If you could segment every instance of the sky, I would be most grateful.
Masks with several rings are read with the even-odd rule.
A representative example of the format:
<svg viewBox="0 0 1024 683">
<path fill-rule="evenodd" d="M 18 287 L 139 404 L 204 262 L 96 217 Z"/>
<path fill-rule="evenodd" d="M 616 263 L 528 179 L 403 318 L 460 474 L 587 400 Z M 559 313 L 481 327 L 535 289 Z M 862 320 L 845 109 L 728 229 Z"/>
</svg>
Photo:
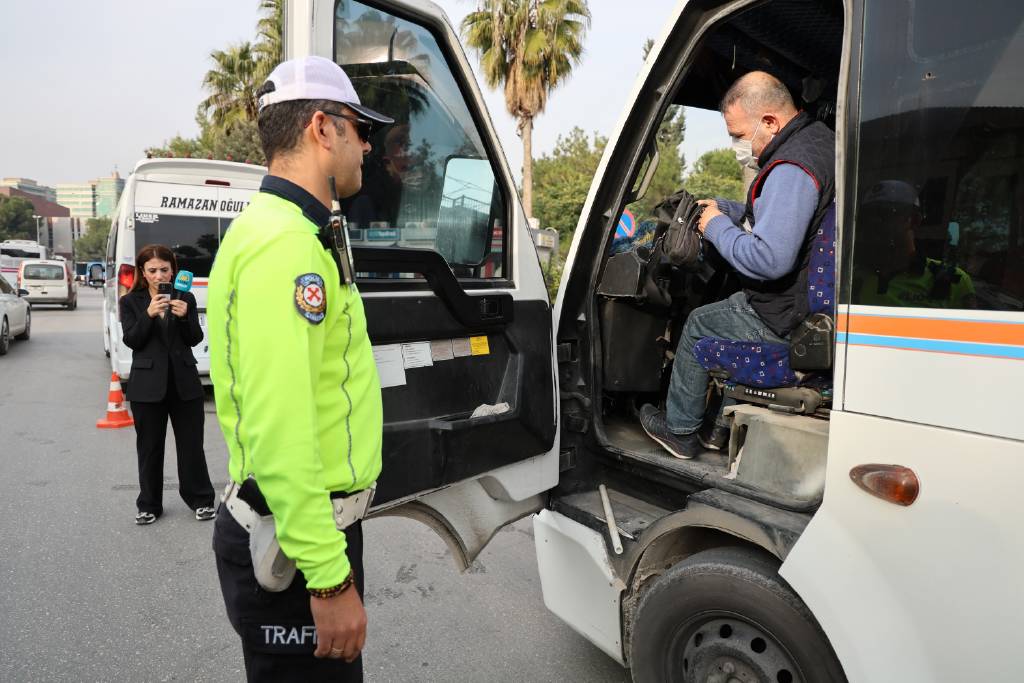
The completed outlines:
<svg viewBox="0 0 1024 683">
<path fill-rule="evenodd" d="M 148 0 L 92 0 L 78 4 L 59 0 L 5 3 L 0 58 L 6 93 L 0 111 L 0 177 L 26 177 L 51 186 L 66 182 L 84 182 L 118 170 L 125 177 L 149 146 L 157 146 L 176 135 L 196 136 L 195 109 L 205 95 L 200 82 L 211 65 L 210 52 L 244 40 L 254 40 L 259 0 L 176 0 L 167 3 Z M 591 134 L 609 135 L 620 118 L 642 62 L 642 45 L 646 39 L 658 37 L 677 0 L 644 0 L 642 12 L 636 4 L 607 0 L 591 0 L 592 25 L 585 42 L 585 55 L 568 82 L 553 92 L 546 110 L 534 123 L 534 158 L 551 151 L 559 138 L 577 125 Z M 689 167 L 703 151 L 730 144 L 718 114 L 689 110 L 684 150 Z M 523 150 L 512 118 L 505 111 L 502 94 L 480 86 L 512 170 L 519 177 Z M 477 5 L 477 0 L 439 0 L 454 26 Z"/>
</svg>

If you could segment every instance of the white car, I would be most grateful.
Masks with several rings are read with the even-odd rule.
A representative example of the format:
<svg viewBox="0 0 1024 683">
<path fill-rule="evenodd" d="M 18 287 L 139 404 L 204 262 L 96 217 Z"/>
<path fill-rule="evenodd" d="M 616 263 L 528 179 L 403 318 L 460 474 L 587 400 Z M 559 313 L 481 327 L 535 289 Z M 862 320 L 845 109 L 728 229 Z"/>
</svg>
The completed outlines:
<svg viewBox="0 0 1024 683">
<path fill-rule="evenodd" d="M 65 260 L 51 259 L 26 259 L 19 264 L 18 279 L 18 287 L 26 289 L 29 301 L 35 304 L 56 304 L 65 306 L 69 310 L 74 310 L 77 306 L 77 283 L 72 276 L 70 267 Z"/>
<path fill-rule="evenodd" d="M 24 296 L 27 292 L 23 290 L 15 290 L 5 278 L 0 278 L 0 356 L 5 355 L 9 348 L 12 337 L 21 340 L 28 340 L 30 336 L 31 324 L 31 305 Z"/>
</svg>

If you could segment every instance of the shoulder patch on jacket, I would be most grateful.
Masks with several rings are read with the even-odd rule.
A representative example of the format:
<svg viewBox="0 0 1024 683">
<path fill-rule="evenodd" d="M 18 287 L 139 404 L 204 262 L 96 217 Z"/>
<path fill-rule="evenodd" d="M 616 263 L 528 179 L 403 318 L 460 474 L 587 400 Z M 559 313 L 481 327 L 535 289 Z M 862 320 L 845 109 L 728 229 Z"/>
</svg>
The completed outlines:
<svg viewBox="0 0 1024 683">
<path fill-rule="evenodd" d="M 326 293 L 323 278 L 317 273 L 307 273 L 296 278 L 294 297 L 296 309 L 301 316 L 312 324 L 320 324 L 326 316 Z"/>
</svg>

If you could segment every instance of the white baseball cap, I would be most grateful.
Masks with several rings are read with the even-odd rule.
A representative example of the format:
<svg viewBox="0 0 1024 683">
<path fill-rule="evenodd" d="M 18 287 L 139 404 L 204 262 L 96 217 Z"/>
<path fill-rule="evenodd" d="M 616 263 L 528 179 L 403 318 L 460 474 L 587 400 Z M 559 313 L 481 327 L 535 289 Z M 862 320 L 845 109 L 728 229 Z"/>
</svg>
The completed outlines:
<svg viewBox="0 0 1024 683">
<path fill-rule="evenodd" d="M 258 90 L 258 110 L 262 111 L 267 106 L 281 102 L 297 100 L 327 100 L 341 103 L 373 122 L 383 125 L 394 123 L 393 119 L 362 105 L 351 81 L 339 65 L 328 59 L 317 56 L 309 56 L 282 62 L 270 73 L 267 80 Z"/>
<path fill-rule="evenodd" d="M 917 191 L 910 183 L 900 180 L 882 180 L 871 187 L 862 199 L 861 204 L 866 205 L 877 203 L 897 204 L 919 208 L 920 204 Z"/>
</svg>

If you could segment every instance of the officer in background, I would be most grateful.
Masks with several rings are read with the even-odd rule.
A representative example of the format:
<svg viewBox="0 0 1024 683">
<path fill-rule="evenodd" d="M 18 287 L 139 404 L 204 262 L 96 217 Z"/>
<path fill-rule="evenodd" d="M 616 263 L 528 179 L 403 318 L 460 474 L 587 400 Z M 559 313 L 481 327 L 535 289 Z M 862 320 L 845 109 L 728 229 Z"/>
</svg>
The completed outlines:
<svg viewBox="0 0 1024 683">
<path fill-rule="evenodd" d="M 859 304 L 886 306 L 971 309 L 978 307 L 973 282 L 967 272 L 957 266 L 956 255 L 959 239 L 959 226 L 955 223 L 949 223 L 942 259 L 933 259 L 918 251 L 916 237 L 923 217 L 917 192 L 911 184 L 901 180 L 883 180 L 870 187 L 860 203 L 854 250 L 853 302 Z"/>
<path fill-rule="evenodd" d="M 310 57 L 280 63 L 258 92 L 259 132 L 270 170 L 250 204 L 233 222 L 220 247 L 210 279 L 208 304 L 211 368 L 218 418 L 229 449 L 229 485 L 216 519 L 213 546 L 228 617 L 241 638 L 248 680 L 362 681 L 362 653 L 367 623 L 361 597 L 363 591 L 361 519 L 381 467 L 382 409 L 380 388 L 359 291 L 340 281 L 339 268 L 319 233 L 330 219 L 331 191 L 327 177 L 333 176 L 338 197 L 349 197 L 361 189 L 361 161 L 370 148 L 368 139 L 374 128 L 393 120 L 363 106 L 344 71 L 329 59 Z"/>
</svg>

